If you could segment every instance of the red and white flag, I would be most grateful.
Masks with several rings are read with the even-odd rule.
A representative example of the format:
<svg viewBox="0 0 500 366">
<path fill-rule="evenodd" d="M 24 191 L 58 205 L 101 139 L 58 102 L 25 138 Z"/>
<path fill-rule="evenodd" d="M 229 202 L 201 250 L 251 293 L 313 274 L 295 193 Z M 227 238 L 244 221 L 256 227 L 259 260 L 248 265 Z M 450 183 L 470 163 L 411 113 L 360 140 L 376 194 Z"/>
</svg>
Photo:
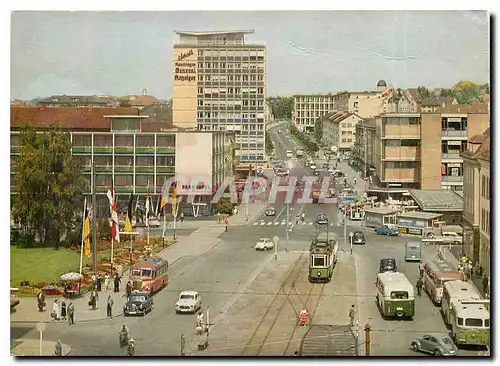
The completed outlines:
<svg viewBox="0 0 500 366">
<path fill-rule="evenodd" d="M 117 204 L 114 195 L 113 185 L 111 185 L 111 186 L 107 193 L 107 196 L 109 200 L 110 206 L 110 213 L 112 222 L 111 225 L 111 235 L 114 240 L 120 243 L 119 230 L 118 213 L 117 208 Z"/>
</svg>

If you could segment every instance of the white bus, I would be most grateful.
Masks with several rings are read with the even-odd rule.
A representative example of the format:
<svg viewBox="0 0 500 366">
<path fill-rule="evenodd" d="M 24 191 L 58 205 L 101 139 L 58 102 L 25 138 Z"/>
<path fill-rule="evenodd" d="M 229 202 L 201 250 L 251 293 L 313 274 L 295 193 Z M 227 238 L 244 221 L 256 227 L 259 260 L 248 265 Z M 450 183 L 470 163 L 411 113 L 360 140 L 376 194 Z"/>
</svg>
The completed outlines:
<svg viewBox="0 0 500 366">
<path fill-rule="evenodd" d="M 403 317 L 414 318 L 415 310 L 414 287 L 403 273 L 395 272 L 386 272 L 377 274 L 376 286 L 377 288 L 377 301 L 382 317 Z"/>
<path fill-rule="evenodd" d="M 481 296 L 477 289 L 471 283 L 460 280 L 454 281 L 449 281 L 443 284 L 443 291 L 441 305 L 441 310 L 444 316 L 444 319 L 447 325 L 451 325 L 453 321 L 452 313 L 451 311 L 453 302 L 457 302 L 460 300 L 465 301 L 476 300 L 480 300 Z"/>
<path fill-rule="evenodd" d="M 424 266 L 424 275 L 423 282 L 424 288 L 432 301 L 440 306 L 443 292 L 443 286 L 446 282 L 451 281 L 461 280 L 462 276 L 451 264 L 445 261 L 434 260 L 432 261 L 427 261 Z"/>
<path fill-rule="evenodd" d="M 289 158 L 293 158 L 293 152 L 291 150 L 287 150 L 286 153 L 286 157 Z"/>
</svg>

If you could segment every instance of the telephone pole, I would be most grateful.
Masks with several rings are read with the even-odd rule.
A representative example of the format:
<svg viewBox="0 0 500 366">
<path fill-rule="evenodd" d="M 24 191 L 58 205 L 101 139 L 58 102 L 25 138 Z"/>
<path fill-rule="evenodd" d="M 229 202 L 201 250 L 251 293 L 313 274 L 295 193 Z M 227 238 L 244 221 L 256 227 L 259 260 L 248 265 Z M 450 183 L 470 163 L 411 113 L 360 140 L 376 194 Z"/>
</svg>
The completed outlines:
<svg viewBox="0 0 500 366">
<path fill-rule="evenodd" d="M 92 190 L 91 188 L 92 194 L 92 233 L 93 231 L 92 240 L 92 255 L 93 269 L 93 273 L 96 274 L 97 272 L 97 252 L 96 239 L 97 235 L 96 224 L 97 206 L 96 203 L 95 180 L 95 161 L 92 161 Z"/>
</svg>

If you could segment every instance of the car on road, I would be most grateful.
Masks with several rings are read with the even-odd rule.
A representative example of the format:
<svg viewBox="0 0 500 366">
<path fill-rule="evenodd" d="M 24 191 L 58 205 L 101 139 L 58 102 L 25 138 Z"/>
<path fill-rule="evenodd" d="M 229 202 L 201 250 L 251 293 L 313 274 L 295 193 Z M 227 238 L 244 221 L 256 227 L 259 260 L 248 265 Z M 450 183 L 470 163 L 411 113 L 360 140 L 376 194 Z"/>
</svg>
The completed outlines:
<svg viewBox="0 0 500 366">
<path fill-rule="evenodd" d="M 327 172 L 331 174 L 332 172 L 333 174 L 334 170 L 332 166 L 330 166 L 327 168 Z"/>
<path fill-rule="evenodd" d="M 365 245 L 366 243 L 364 235 L 364 233 L 360 231 L 354 231 L 353 234 L 352 240 L 353 244 L 361 245 Z"/>
<path fill-rule="evenodd" d="M 200 294 L 197 291 L 187 290 L 181 292 L 179 296 L 178 300 L 175 305 L 175 311 L 177 314 L 182 313 L 196 313 L 202 306 L 202 299 Z"/>
<path fill-rule="evenodd" d="M 379 261 L 379 273 L 390 272 L 397 272 L 396 258 L 384 258 Z"/>
<path fill-rule="evenodd" d="M 314 168 L 313 175 L 315 176 L 319 176 L 320 174 L 319 170 L 315 169 Z"/>
<path fill-rule="evenodd" d="M 305 166 L 308 167 L 309 167 L 311 163 L 308 159 L 306 162 L 305 160 Z"/>
<path fill-rule="evenodd" d="M 266 251 L 274 248 L 274 244 L 272 240 L 269 238 L 260 238 L 258 242 L 257 242 L 255 246 L 255 250 L 260 251 Z"/>
<path fill-rule="evenodd" d="M 276 212 L 274 207 L 270 207 L 266 209 L 265 214 L 267 216 L 275 216 Z"/>
<path fill-rule="evenodd" d="M 399 234 L 399 230 L 395 227 L 384 226 L 380 226 L 380 227 L 375 228 L 375 233 L 378 235 L 394 236 L 398 236 Z"/>
<path fill-rule="evenodd" d="M 342 172 L 338 170 L 331 172 L 331 176 L 335 178 L 340 178 L 345 177 L 345 174 Z"/>
<path fill-rule="evenodd" d="M 322 166 L 322 168 L 326 169 L 327 167 L 328 169 L 328 163 L 323 163 Z"/>
<path fill-rule="evenodd" d="M 411 348 L 416 352 L 423 352 L 431 354 L 435 356 L 457 356 L 458 352 L 458 348 L 453 342 L 447 334 L 437 333 L 429 333 L 431 334 L 426 334 L 419 338 L 418 338 L 411 343 Z"/>
<path fill-rule="evenodd" d="M 156 218 L 150 218 L 149 221 L 149 226 L 153 228 L 157 228 L 160 227 L 160 221 Z"/>
<path fill-rule="evenodd" d="M 318 167 L 313 163 L 311 165 L 310 163 L 310 167 L 313 171 L 314 170 Z"/>
<path fill-rule="evenodd" d="M 141 292 L 132 292 L 127 301 L 123 306 L 123 310 L 124 316 L 135 315 L 139 315 L 143 316 L 152 310 L 153 304 L 153 300 L 149 293 Z"/>
<path fill-rule="evenodd" d="M 316 224 L 321 225 L 328 225 L 329 221 L 329 219 L 322 213 L 321 213 L 317 215 L 316 220 L 315 219 Z"/>
</svg>

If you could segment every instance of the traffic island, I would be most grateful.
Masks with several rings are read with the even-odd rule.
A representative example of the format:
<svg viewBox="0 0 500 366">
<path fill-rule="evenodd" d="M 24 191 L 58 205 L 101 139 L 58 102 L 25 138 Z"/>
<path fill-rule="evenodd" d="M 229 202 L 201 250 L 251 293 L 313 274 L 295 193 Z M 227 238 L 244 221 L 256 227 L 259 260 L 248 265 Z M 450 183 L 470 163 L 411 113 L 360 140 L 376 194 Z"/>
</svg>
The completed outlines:
<svg viewBox="0 0 500 366">
<path fill-rule="evenodd" d="M 55 357 L 55 346 L 56 342 L 50 341 L 43 341 L 40 349 L 40 341 L 33 339 L 18 339 L 13 342 L 13 347 L 11 347 L 11 355 L 18 357 L 38 357 L 42 356 Z M 70 354 L 71 348 L 69 345 L 62 343 L 62 356 L 66 356 Z"/>
</svg>

